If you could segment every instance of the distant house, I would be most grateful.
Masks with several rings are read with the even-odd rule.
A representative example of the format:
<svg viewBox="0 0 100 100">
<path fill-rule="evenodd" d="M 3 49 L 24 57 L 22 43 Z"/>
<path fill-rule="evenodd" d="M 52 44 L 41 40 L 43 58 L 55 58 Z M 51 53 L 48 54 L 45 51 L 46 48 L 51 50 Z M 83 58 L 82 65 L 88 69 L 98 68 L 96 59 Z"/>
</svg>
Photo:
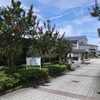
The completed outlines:
<svg viewBox="0 0 100 100">
<path fill-rule="evenodd" d="M 72 52 L 74 55 L 74 57 L 78 57 L 78 53 L 86 53 L 91 56 L 93 56 L 91 57 L 97 56 L 98 52 L 97 52 L 98 50 L 98 46 L 96 45 L 88 44 L 88 40 L 86 36 L 74 36 L 70 37 L 65 37 L 65 39 L 70 41 L 71 44 L 72 42 L 73 47 L 72 48 Z"/>
</svg>

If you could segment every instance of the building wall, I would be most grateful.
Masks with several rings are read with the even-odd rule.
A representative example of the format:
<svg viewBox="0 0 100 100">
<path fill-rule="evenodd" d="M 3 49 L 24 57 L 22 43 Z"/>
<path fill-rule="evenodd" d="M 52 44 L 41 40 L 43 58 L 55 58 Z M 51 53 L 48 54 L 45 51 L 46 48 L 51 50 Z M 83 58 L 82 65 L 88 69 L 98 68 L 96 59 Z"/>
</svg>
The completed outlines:
<svg viewBox="0 0 100 100">
<path fill-rule="evenodd" d="M 88 44 L 87 36 L 86 38 L 85 36 L 81 39 L 80 39 L 74 43 L 75 42 L 72 43 L 73 45 L 72 49 L 87 49 L 98 50 L 98 47 L 97 46 L 89 45 L 80 45 L 83 44 Z"/>
<path fill-rule="evenodd" d="M 88 42 L 87 38 L 84 36 L 83 38 L 78 40 L 78 43 L 81 44 L 87 44 Z"/>
<path fill-rule="evenodd" d="M 73 45 L 72 49 L 86 49 L 91 51 L 94 50 L 92 51 L 97 51 L 98 49 L 98 47 L 93 45 L 81 45 L 84 44 L 88 44 L 88 42 L 87 37 L 84 36 L 83 38 L 78 40 L 78 42 L 77 40 L 75 44 L 73 41 Z M 78 57 L 78 53 L 74 53 L 74 57 Z M 94 53 L 97 55 L 97 52 Z"/>
</svg>

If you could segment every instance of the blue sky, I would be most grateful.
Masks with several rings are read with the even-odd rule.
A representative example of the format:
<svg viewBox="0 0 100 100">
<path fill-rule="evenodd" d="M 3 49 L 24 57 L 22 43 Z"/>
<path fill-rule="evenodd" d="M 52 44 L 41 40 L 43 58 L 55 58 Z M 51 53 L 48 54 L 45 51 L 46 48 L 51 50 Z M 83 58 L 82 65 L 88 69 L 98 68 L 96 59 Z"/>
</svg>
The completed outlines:
<svg viewBox="0 0 100 100">
<path fill-rule="evenodd" d="M 38 18 L 40 21 L 40 26 L 42 26 L 44 21 L 48 20 L 49 19 L 51 20 L 51 24 L 53 27 L 55 23 L 56 25 L 56 30 L 58 30 L 62 35 L 66 31 L 65 36 L 79 36 L 86 35 L 88 39 L 88 43 L 90 44 L 94 44 L 99 46 L 99 50 L 100 48 L 100 38 L 98 36 L 97 29 L 100 28 L 100 21 L 97 20 L 99 19 L 90 16 L 90 14 L 88 10 L 89 7 L 92 12 L 92 6 L 96 5 L 95 4 L 95 0 L 20 0 L 22 3 L 22 7 L 27 11 L 32 3 L 34 7 L 33 10 L 34 10 L 34 14 L 38 16 Z M 11 0 L 0 0 L 0 6 L 4 6 L 9 5 L 11 4 Z M 100 5 L 100 0 L 96 0 L 98 1 L 98 5 Z M 16 1 L 18 0 L 14 0 Z"/>
</svg>

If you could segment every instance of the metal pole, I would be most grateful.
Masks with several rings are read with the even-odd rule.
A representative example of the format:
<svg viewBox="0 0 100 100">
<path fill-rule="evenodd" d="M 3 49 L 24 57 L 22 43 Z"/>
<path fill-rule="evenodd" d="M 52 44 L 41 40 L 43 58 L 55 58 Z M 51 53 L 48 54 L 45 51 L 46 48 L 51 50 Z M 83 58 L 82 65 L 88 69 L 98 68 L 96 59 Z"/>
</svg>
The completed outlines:
<svg viewBox="0 0 100 100">
<path fill-rule="evenodd" d="M 40 58 L 40 71 L 41 69 L 41 56 Z"/>
<path fill-rule="evenodd" d="M 28 69 L 27 62 L 27 56 L 26 59 L 26 71 Z"/>
</svg>

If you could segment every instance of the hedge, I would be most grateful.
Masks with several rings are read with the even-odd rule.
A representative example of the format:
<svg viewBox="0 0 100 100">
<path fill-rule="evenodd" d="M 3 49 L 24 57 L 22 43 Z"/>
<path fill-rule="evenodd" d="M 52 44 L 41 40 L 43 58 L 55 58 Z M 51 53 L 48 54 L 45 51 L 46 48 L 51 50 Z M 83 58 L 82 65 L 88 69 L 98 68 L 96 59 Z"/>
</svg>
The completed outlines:
<svg viewBox="0 0 100 100">
<path fill-rule="evenodd" d="M 19 66 L 16 72 L 11 74 L 10 72 L 9 74 L 8 67 L 6 66 L 0 66 L 0 92 L 2 92 L 10 89 L 14 89 L 14 88 L 19 86 L 22 85 L 27 84 L 31 82 L 37 82 L 41 80 L 44 80 L 51 76 L 55 75 L 60 74 L 65 71 L 70 69 L 70 65 L 68 64 L 58 65 L 60 64 L 48 64 L 45 66 L 41 70 L 37 67 L 30 67 L 26 70 L 24 65 L 23 69 L 20 65 L 20 68 Z"/>
</svg>

